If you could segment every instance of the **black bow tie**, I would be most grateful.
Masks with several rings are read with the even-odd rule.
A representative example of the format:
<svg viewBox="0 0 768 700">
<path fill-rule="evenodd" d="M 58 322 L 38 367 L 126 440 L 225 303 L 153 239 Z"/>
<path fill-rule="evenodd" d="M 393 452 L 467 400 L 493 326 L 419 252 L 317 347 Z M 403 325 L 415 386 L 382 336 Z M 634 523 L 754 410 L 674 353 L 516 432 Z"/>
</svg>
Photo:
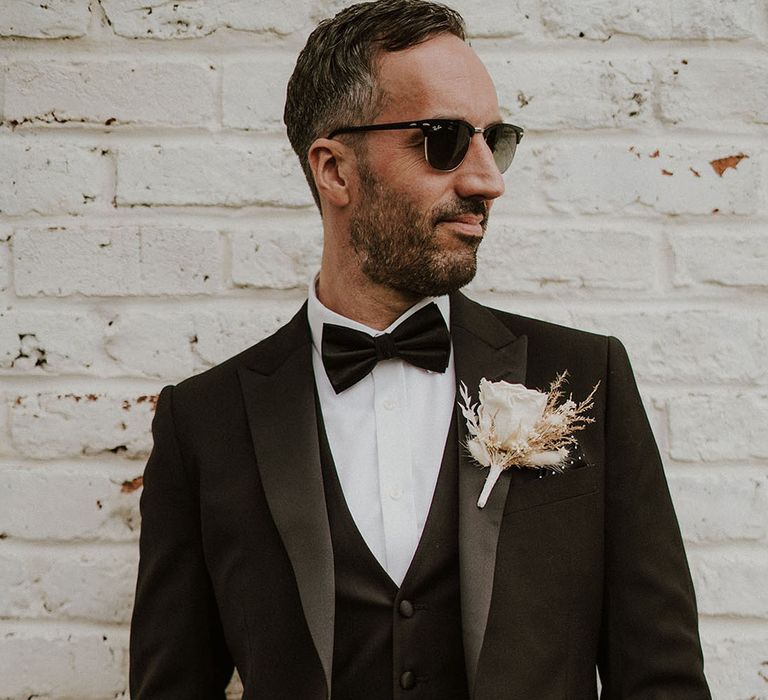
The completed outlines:
<svg viewBox="0 0 768 700">
<path fill-rule="evenodd" d="M 372 371 L 378 361 L 398 357 L 415 366 L 437 372 L 445 372 L 448 365 L 450 353 L 450 335 L 441 313 L 434 303 L 430 303 L 397 326 L 393 332 L 372 336 L 367 333 L 335 324 L 323 323 L 322 342 L 322 357 L 325 370 L 334 389 L 337 394 L 353 385 Z"/>
</svg>

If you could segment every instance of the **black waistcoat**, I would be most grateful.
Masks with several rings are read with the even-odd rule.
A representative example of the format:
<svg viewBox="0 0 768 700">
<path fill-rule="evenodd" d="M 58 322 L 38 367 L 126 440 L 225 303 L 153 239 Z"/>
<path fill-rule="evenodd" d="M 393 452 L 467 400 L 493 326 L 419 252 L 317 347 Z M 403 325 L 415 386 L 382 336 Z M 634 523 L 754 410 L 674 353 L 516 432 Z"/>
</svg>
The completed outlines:
<svg viewBox="0 0 768 700">
<path fill-rule="evenodd" d="M 468 700 L 461 628 L 458 555 L 458 454 L 456 420 L 452 421 L 430 511 L 414 558 L 399 589 L 374 557 L 356 526 L 344 499 L 318 405 L 318 414 L 321 460 L 333 549 L 336 586 L 332 700 Z"/>
</svg>

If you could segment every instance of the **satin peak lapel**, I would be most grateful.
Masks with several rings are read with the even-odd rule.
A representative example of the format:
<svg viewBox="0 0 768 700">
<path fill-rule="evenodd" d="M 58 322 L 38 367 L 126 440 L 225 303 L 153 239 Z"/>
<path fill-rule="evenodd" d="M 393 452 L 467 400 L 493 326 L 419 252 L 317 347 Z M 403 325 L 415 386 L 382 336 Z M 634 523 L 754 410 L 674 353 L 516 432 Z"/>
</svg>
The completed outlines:
<svg viewBox="0 0 768 700">
<path fill-rule="evenodd" d="M 456 414 L 459 425 L 459 546 L 463 636 L 470 697 L 474 696 L 478 666 L 487 624 L 493 587 L 497 546 L 504 506 L 509 487 L 509 473 L 504 472 L 494 487 L 484 509 L 476 507 L 488 470 L 479 467 L 462 446 L 468 436 L 465 422 L 458 408 Z M 483 377 L 491 381 L 503 380 L 513 383 L 524 383 L 526 370 L 527 337 L 515 335 L 487 309 L 459 294 L 451 296 L 451 329 L 455 359 L 457 383 L 464 382 L 476 403 L 479 383 Z"/>
<path fill-rule="evenodd" d="M 270 511 L 292 564 L 305 617 L 326 677 L 327 695 L 330 696 L 334 624 L 334 564 L 319 455 L 310 336 L 304 307 L 265 352 L 263 366 L 256 360 L 251 368 L 240 368 L 239 373 L 257 462 Z"/>
</svg>

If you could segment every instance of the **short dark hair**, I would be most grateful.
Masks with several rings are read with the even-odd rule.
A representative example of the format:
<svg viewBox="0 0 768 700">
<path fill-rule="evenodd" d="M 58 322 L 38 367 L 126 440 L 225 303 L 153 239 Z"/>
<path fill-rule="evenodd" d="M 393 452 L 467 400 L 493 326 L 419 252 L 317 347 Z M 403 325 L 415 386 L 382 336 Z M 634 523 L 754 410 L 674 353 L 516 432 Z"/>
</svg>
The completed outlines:
<svg viewBox="0 0 768 700">
<path fill-rule="evenodd" d="M 318 208 L 320 201 L 308 160 L 308 151 L 314 141 L 338 128 L 372 120 L 381 109 L 383 96 L 377 89 L 377 59 L 381 52 L 399 51 L 417 45 L 434 36 L 447 33 L 466 40 L 465 22 L 458 12 L 444 5 L 426 0 L 379 0 L 356 4 L 321 22 L 311 34 L 299 56 L 288 85 L 284 116 L 289 140 L 298 157 Z"/>
</svg>

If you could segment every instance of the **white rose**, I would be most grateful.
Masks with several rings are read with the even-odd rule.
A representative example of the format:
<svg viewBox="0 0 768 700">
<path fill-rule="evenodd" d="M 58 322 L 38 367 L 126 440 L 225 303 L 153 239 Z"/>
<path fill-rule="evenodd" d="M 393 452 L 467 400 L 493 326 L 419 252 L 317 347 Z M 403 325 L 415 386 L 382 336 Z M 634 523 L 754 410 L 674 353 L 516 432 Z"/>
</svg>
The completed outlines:
<svg viewBox="0 0 768 700">
<path fill-rule="evenodd" d="M 527 444 L 535 425 L 542 417 L 547 401 L 547 395 L 541 392 L 531 390 L 520 384 L 511 384 L 505 381 L 493 382 L 482 379 L 480 383 L 479 396 L 482 409 L 480 413 L 480 426 L 483 434 L 488 434 L 493 420 L 495 440 L 505 449 L 512 450 Z"/>
</svg>

